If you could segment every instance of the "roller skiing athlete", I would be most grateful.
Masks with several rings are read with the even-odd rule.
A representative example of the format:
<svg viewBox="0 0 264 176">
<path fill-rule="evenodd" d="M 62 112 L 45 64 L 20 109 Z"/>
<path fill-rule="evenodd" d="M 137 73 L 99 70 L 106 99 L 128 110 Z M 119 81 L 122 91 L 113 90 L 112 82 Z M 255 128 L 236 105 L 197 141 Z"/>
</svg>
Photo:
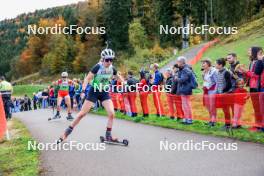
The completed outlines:
<svg viewBox="0 0 264 176">
<path fill-rule="evenodd" d="M 66 119 L 72 122 L 73 118 L 71 114 L 71 101 L 69 93 L 69 86 L 73 84 L 72 80 L 68 79 L 68 73 L 66 72 L 62 72 L 61 77 L 56 83 L 56 84 L 58 87 L 57 104 L 57 111 L 54 117 L 53 118 L 49 118 L 48 120 L 52 120 L 61 118 L 60 112 L 61 108 L 61 106 L 60 106 L 63 99 L 64 99 L 67 106 L 68 117 L 67 115 Z"/>
<path fill-rule="evenodd" d="M 85 115 L 90 111 L 93 106 L 98 100 L 101 101 L 102 105 L 105 109 L 108 115 L 108 120 L 105 137 L 100 136 L 101 142 L 106 142 L 121 143 L 117 139 L 112 137 L 111 133 L 112 129 L 113 121 L 115 114 L 113 103 L 110 97 L 109 92 L 105 91 L 104 87 L 108 87 L 112 78 L 115 77 L 122 82 L 124 82 L 122 77 L 112 65 L 113 60 L 115 57 L 115 53 L 111 49 L 105 48 L 101 53 L 101 62 L 97 63 L 91 70 L 85 78 L 83 83 L 83 87 L 81 97 L 84 98 L 84 91 L 89 83 L 90 84 L 90 88 L 88 93 L 86 97 L 80 112 L 77 115 L 75 119 L 70 126 L 66 129 L 64 133 L 57 142 L 58 144 L 64 141 L 71 133 Z"/>
</svg>

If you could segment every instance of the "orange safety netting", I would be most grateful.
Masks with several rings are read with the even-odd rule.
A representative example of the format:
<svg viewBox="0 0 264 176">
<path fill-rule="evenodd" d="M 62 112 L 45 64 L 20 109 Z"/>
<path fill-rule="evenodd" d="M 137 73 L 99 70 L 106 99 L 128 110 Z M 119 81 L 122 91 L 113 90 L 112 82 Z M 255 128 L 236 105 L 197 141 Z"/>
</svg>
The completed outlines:
<svg viewBox="0 0 264 176">
<path fill-rule="evenodd" d="M 215 117 L 214 121 L 221 122 L 238 125 L 242 125 L 260 127 L 264 127 L 264 93 L 231 93 L 229 94 L 206 95 L 198 94 L 189 96 L 191 106 L 192 114 L 192 119 L 195 120 L 212 121 L 212 116 L 214 116 L 212 112 L 216 111 Z M 144 92 L 144 96 L 141 91 L 136 93 L 111 93 L 111 97 L 114 104 L 115 109 L 130 112 L 135 112 L 139 114 L 160 114 L 168 117 L 189 118 L 191 117 L 186 117 L 186 113 L 183 107 L 183 96 L 169 94 L 161 92 L 156 93 L 152 92 Z M 158 103 L 154 102 L 158 101 Z"/>
<path fill-rule="evenodd" d="M 192 65 L 196 64 L 202 57 L 205 52 L 212 46 L 220 41 L 220 40 L 216 38 L 217 39 L 213 39 L 215 40 L 209 42 L 202 47 L 198 52 L 196 56 L 189 61 L 189 64 Z"/>
</svg>

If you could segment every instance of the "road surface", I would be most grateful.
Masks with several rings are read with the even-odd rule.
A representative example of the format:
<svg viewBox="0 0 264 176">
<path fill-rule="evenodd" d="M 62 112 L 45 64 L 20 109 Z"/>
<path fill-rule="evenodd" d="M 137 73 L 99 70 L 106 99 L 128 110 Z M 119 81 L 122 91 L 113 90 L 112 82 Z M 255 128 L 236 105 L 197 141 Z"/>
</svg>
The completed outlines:
<svg viewBox="0 0 264 176">
<path fill-rule="evenodd" d="M 75 149 L 71 151 L 64 151 L 66 150 L 56 151 L 49 150 L 41 152 L 41 167 L 44 169 L 42 175 L 53 176 L 91 176 L 110 176 L 114 175 L 135 176 L 208 176 L 264 176 L 264 146 L 260 144 L 241 142 L 230 139 L 213 137 L 186 132 L 145 125 L 116 119 L 114 126 L 113 135 L 123 138 L 128 138 L 130 142 L 129 147 L 106 145 L 105 151 L 89 151 L 83 150 L 79 151 Z M 50 143 L 54 142 L 70 123 L 65 118 L 55 121 L 46 121 L 52 114 L 52 110 L 39 110 L 37 111 L 17 113 L 14 116 L 22 121 L 28 128 L 36 140 L 41 143 Z M 104 134 L 107 120 L 105 117 L 91 114 L 88 114 L 76 128 L 66 142 L 75 141 L 83 144 L 88 143 L 99 143 L 99 136 Z M 169 150 L 171 151 L 160 150 L 160 142 L 168 141 L 172 146 L 178 143 L 185 143 L 191 140 L 196 142 L 208 141 L 211 143 L 225 143 L 225 145 L 237 143 L 237 151 L 210 151 L 209 149 L 202 151 Z M 66 117 L 65 112 L 62 117 Z"/>
<path fill-rule="evenodd" d="M 201 49 L 202 49 L 203 46 L 207 44 L 205 43 L 204 43 L 194 46 L 186 51 L 187 52 L 185 52 L 181 55 L 184 56 L 188 59 L 186 60 L 189 60 L 195 57 L 199 51 Z M 167 68 L 172 68 L 174 64 L 175 66 L 177 59 L 175 56 L 175 59 L 172 60 L 164 66 L 160 68 L 160 70 L 162 73 L 165 72 Z"/>
</svg>

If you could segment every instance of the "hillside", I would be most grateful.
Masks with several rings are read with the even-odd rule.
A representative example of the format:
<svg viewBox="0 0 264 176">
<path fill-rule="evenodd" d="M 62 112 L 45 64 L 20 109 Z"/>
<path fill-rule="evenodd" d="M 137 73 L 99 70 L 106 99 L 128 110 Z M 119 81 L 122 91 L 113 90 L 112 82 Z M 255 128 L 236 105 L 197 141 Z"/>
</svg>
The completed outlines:
<svg viewBox="0 0 264 176">
<path fill-rule="evenodd" d="M 247 54 L 248 49 L 253 46 L 259 46 L 264 47 L 264 14 L 263 16 L 248 23 L 246 23 L 239 27 L 239 33 L 236 35 L 230 36 L 226 38 L 222 38 L 220 43 L 213 47 L 209 49 L 208 50 L 203 56 L 203 58 L 210 58 L 213 62 L 217 59 L 222 57 L 226 57 L 228 53 L 232 53 L 233 52 L 237 54 L 238 55 L 238 59 L 240 63 L 247 65 L 249 64 L 249 60 Z M 201 74 L 201 64 L 197 63 L 194 67 L 195 70 L 199 79 L 199 82 L 202 83 Z"/>
<path fill-rule="evenodd" d="M 42 10 L 37 10 L 32 13 L 22 14 L 13 19 L 9 19 L 1 21 L 0 22 L 0 75 L 1 75 L 10 71 L 10 64 L 11 60 L 16 56 L 20 55 L 23 49 L 25 48 L 28 41 L 28 35 L 26 34 L 26 30 L 27 26 L 33 24 L 37 24 L 40 19 L 48 18 L 52 18 L 62 16 L 68 24 L 75 24 L 77 21 L 77 9 L 82 6 L 84 2 L 79 2 L 81 3 L 69 5 L 51 8 L 46 9 Z"/>
</svg>

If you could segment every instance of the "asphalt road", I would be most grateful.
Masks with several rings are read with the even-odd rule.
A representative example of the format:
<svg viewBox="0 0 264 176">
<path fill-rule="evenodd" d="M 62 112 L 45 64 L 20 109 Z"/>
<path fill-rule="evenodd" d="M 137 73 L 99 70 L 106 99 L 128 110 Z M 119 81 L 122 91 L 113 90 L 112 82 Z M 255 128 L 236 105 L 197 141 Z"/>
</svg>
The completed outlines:
<svg viewBox="0 0 264 176">
<path fill-rule="evenodd" d="M 202 49 L 203 46 L 207 44 L 206 43 L 202 43 L 187 50 L 186 52 L 182 53 L 182 56 L 184 56 L 188 59 L 186 60 L 189 60 L 195 57 L 199 51 L 201 49 Z M 175 56 L 175 59 L 171 60 L 171 61 L 161 68 L 160 69 L 161 72 L 165 72 L 167 68 L 172 68 L 176 63 L 177 59 Z"/>
<path fill-rule="evenodd" d="M 264 146 L 259 144 L 250 143 L 235 141 L 230 139 L 207 136 L 186 132 L 156 127 L 116 119 L 114 126 L 113 135 L 122 138 L 127 138 L 130 142 L 129 146 L 125 147 L 112 145 L 106 145 L 103 151 L 80 150 L 75 149 L 68 151 L 63 150 L 57 151 L 48 150 L 41 153 L 41 167 L 44 169 L 42 175 L 55 176 L 110 176 L 114 175 L 133 176 L 173 176 L 177 175 L 182 176 L 264 176 Z M 48 110 L 38 110 L 38 111 L 18 113 L 14 116 L 22 121 L 28 128 L 36 140 L 41 143 L 53 143 L 69 124 L 65 118 L 55 121 L 47 121 L 48 117 L 52 115 L 52 111 Z M 72 141 L 76 141 L 83 144 L 90 143 L 98 146 L 99 136 L 104 135 L 107 119 L 102 116 L 88 114 L 75 129 L 66 142 L 68 144 Z M 191 140 L 196 143 L 204 141 L 209 141 L 206 143 L 224 143 L 224 145 L 228 145 L 232 143 L 237 143 L 237 151 L 211 151 L 207 148 L 202 151 L 186 151 L 183 149 L 179 150 L 169 150 L 171 151 L 160 150 L 160 142 L 168 141 L 171 146 L 177 143 L 186 143 Z M 64 118 L 67 115 L 63 114 Z"/>
</svg>

